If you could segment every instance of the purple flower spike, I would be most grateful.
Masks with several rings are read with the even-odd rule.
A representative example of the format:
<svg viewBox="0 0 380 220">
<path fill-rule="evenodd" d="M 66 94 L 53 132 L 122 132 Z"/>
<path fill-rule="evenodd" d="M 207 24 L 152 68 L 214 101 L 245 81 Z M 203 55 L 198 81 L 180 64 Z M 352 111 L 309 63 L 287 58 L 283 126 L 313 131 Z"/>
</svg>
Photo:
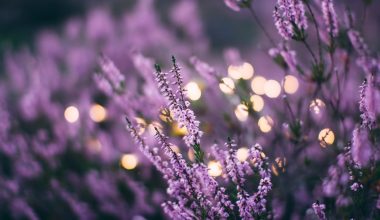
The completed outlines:
<svg viewBox="0 0 380 220">
<path fill-rule="evenodd" d="M 327 28 L 328 33 L 333 37 L 337 37 L 338 33 L 338 26 L 337 17 L 333 3 L 333 1 L 331 0 L 322 0 L 321 3 L 321 5 L 323 16 L 324 21 Z"/>
<path fill-rule="evenodd" d="M 361 167 L 366 166 L 369 162 L 373 153 L 371 144 L 372 145 L 369 139 L 369 135 L 367 129 L 365 128 L 356 128 L 353 132 L 352 142 L 352 146 L 351 150 L 353 161 Z"/>
<path fill-rule="evenodd" d="M 316 203 L 313 203 L 312 207 L 314 211 L 314 212 L 318 217 L 319 220 L 325 220 L 327 219 L 325 213 L 325 208 L 326 208 L 324 204 L 322 204 L 317 201 Z"/>
<path fill-rule="evenodd" d="M 273 12 L 273 16 L 276 28 L 281 36 L 286 40 L 293 38 L 296 33 L 306 30 L 308 26 L 303 3 L 299 0 L 278 0 Z"/>
</svg>

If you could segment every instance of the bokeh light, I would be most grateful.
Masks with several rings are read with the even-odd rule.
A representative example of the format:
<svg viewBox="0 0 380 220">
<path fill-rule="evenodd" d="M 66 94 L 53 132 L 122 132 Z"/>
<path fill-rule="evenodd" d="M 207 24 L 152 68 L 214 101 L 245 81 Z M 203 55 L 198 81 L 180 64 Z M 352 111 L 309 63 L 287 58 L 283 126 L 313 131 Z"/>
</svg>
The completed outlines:
<svg viewBox="0 0 380 220">
<path fill-rule="evenodd" d="M 227 77 L 223 77 L 221 81 L 222 81 L 219 85 L 220 90 L 224 93 L 227 94 L 232 94 L 234 92 L 235 86 L 234 82 L 231 78 Z"/>
<path fill-rule="evenodd" d="M 186 127 L 179 127 L 178 123 L 173 123 L 172 127 L 172 131 L 173 135 L 179 136 L 183 136 L 187 134 L 187 130 Z"/>
<path fill-rule="evenodd" d="M 288 94 L 292 94 L 296 93 L 299 87 L 299 83 L 297 78 L 295 76 L 291 75 L 286 75 L 283 82 L 284 91 Z"/>
<path fill-rule="evenodd" d="M 280 83 L 275 80 L 267 80 L 265 83 L 264 87 L 265 95 L 269 97 L 270 98 L 276 98 L 280 95 L 281 91 L 281 87 Z"/>
<path fill-rule="evenodd" d="M 247 160 L 248 156 L 249 156 L 249 152 L 248 148 L 244 147 L 240 148 L 236 151 L 236 156 L 238 160 L 242 162 Z"/>
<path fill-rule="evenodd" d="M 326 128 L 321 130 L 318 136 L 318 140 L 320 141 L 320 145 L 323 147 L 325 147 L 334 143 L 335 137 L 334 133 L 333 132 L 330 128 Z"/>
<path fill-rule="evenodd" d="M 243 104 L 239 104 L 236 108 L 234 112 L 235 114 L 235 115 L 239 121 L 243 121 L 242 122 L 247 120 L 248 118 L 248 108 L 247 106 Z"/>
<path fill-rule="evenodd" d="M 102 106 L 98 104 L 93 104 L 90 108 L 89 115 L 91 119 L 95 122 L 99 122 L 97 123 L 104 121 L 106 119 L 107 113 L 106 109 Z"/>
<path fill-rule="evenodd" d="M 252 101 L 252 107 L 254 111 L 259 112 L 264 108 L 264 101 L 262 97 L 258 95 L 252 95 L 250 98 L 251 103 Z"/>
<path fill-rule="evenodd" d="M 222 168 L 221 164 L 217 161 L 212 161 L 208 162 L 208 174 L 211 176 L 216 177 L 221 175 L 222 173 Z"/>
<path fill-rule="evenodd" d="M 241 78 L 245 80 L 247 80 L 253 77 L 254 73 L 254 69 L 252 65 L 249 63 L 245 62 L 245 64 L 244 62 L 241 68 L 242 68 L 242 74 Z"/>
<path fill-rule="evenodd" d="M 253 92 L 259 95 L 264 95 L 265 93 L 265 88 L 264 86 L 266 82 L 266 79 L 264 77 L 260 76 L 257 76 L 253 78 L 251 82 L 251 88 Z"/>
<path fill-rule="evenodd" d="M 138 159 L 136 155 L 132 154 L 125 154 L 121 156 L 120 163 L 121 165 L 124 169 L 131 170 L 135 169 L 138 164 Z"/>
<path fill-rule="evenodd" d="M 70 106 L 66 108 L 64 112 L 64 116 L 67 122 L 68 121 L 70 123 L 75 123 L 79 118 L 79 109 L 78 111 L 77 107 L 73 106 Z"/>
<path fill-rule="evenodd" d="M 196 82 L 190 82 L 185 86 L 186 94 L 186 95 L 190 100 L 195 101 L 200 99 L 201 95 L 201 90 L 199 86 Z"/>
<path fill-rule="evenodd" d="M 254 74 L 254 70 L 253 66 L 249 63 L 245 62 L 243 64 L 239 65 L 230 65 L 228 68 L 228 74 L 231 78 L 236 79 L 241 79 L 247 80 L 251 78 Z"/>
<path fill-rule="evenodd" d="M 321 115 L 325 108 L 325 104 L 322 100 L 317 98 L 317 99 L 312 100 L 309 106 L 310 111 L 316 116 L 320 116 Z"/>
<path fill-rule="evenodd" d="M 240 66 L 232 65 L 231 64 L 228 68 L 228 74 L 231 78 L 236 79 L 240 79 L 242 75 L 240 70 Z"/>
<path fill-rule="evenodd" d="M 258 121 L 258 125 L 260 129 L 263 133 L 267 133 L 271 131 L 273 125 L 273 121 L 271 117 L 269 116 L 264 116 L 260 117 Z"/>
</svg>

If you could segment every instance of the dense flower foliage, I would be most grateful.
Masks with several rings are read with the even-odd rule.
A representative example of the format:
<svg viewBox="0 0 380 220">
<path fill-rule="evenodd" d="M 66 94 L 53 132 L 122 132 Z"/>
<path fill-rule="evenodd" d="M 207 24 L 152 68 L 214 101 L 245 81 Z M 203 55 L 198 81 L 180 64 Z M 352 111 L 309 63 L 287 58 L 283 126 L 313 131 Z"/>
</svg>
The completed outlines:
<svg viewBox="0 0 380 220">
<path fill-rule="evenodd" d="M 331 0 L 280 0 L 272 1 L 226 0 L 215 3 L 213 11 L 251 23 L 243 28 L 253 30 L 252 42 L 236 47 L 215 45 L 202 8 L 213 3 L 191 0 L 182 0 L 166 4 L 171 7 L 163 9 L 154 0 L 138 0 L 123 14 L 114 17 L 108 9 L 93 9 L 83 18 L 71 18 L 58 33 L 50 30 L 41 32 L 32 47 L 4 53 L 4 78 L 0 85 L 0 219 L 261 219 L 380 219 L 380 124 L 380 63 L 376 43 L 371 40 L 380 31 L 374 13 L 377 3 L 369 1 L 350 3 Z M 230 32 L 230 23 L 218 22 L 218 38 Z M 366 20 L 372 25 L 373 31 L 365 31 Z"/>
</svg>

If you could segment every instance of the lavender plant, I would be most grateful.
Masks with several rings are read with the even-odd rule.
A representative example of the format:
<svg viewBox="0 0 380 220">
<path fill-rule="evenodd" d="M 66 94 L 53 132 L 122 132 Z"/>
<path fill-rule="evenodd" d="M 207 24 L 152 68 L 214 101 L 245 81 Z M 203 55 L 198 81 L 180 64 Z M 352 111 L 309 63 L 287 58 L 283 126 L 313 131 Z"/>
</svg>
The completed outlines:
<svg viewBox="0 0 380 220">
<path fill-rule="evenodd" d="M 2 120 L 0 144 L 0 219 L 109 219 L 164 218 L 158 207 L 164 198 L 163 186 L 157 185 L 151 187 L 147 180 L 151 178 L 157 178 L 157 174 L 133 147 L 129 147 L 133 142 L 125 136 L 124 126 L 113 122 L 123 116 L 125 107 L 130 107 L 135 111 L 143 112 L 146 118 L 153 112 L 146 108 L 148 101 L 142 106 L 131 99 L 131 94 L 126 94 L 124 90 L 137 94 L 138 75 L 146 73 L 144 66 L 151 68 L 150 60 L 142 56 L 134 47 L 153 52 L 174 43 L 182 45 L 180 40 L 156 19 L 157 15 L 150 0 L 139 1 L 134 9 L 117 18 L 106 9 L 94 9 L 82 18 L 71 18 L 58 33 L 51 30 L 42 31 L 37 36 L 33 47 L 14 51 L 9 49 L 4 56 L 5 75 L 0 82 L 0 97 L 1 107 L 0 116 Z M 119 71 L 105 54 L 122 61 L 121 69 L 135 74 L 126 76 Z M 150 98 L 151 109 L 159 108 L 161 104 L 154 94 L 146 90 Z M 195 30 L 190 30 L 191 36 L 202 42 L 203 37 Z M 155 28 L 154 40 L 139 30 L 148 29 L 153 33 Z M 189 53 L 184 44 L 178 54 Z M 119 94 L 118 98 L 108 99 L 107 95 Z M 100 71 L 109 75 L 92 74 Z M 94 82 L 94 78 L 99 83 L 100 90 Z M 103 69 L 98 70 L 98 61 Z M 189 3 L 196 10 L 196 4 Z M 143 39 L 143 46 L 138 45 Z M 198 19 L 194 17 L 195 25 Z M 130 100 L 127 106 L 125 100 Z M 182 28 L 180 23 L 177 28 Z"/>
<path fill-rule="evenodd" d="M 265 216 L 266 208 L 266 198 L 272 186 L 271 181 L 271 173 L 268 167 L 267 158 L 263 152 L 260 145 L 253 146 L 249 151 L 249 155 L 248 159 L 250 163 L 246 161 L 243 162 L 239 161 L 236 155 L 236 144 L 229 137 L 225 145 L 226 149 L 219 148 L 214 145 L 213 149 L 214 155 L 224 165 L 222 168 L 226 174 L 227 185 L 235 185 L 235 190 L 230 192 L 213 178 L 209 173 L 204 161 L 200 138 L 202 133 L 199 129 L 199 121 L 197 121 L 193 112 L 189 107 L 189 102 L 185 100 L 183 84 L 180 68 L 176 60 L 173 55 L 172 59 L 173 67 L 170 72 L 173 76 L 174 82 L 170 82 L 167 78 L 167 73 L 162 72 L 161 67 L 156 63 L 155 76 L 159 90 L 166 99 L 174 120 L 178 122 L 180 126 L 186 128 L 187 133 L 184 137 L 184 141 L 187 146 L 193 148 L 196 159 L 194 163 L 188 164 L 181 154 L 174 151 L 168 137 L 163 134 L 159 129 L 155 127 L 156 134 L 156 138 L 167 158 L 166 160 L 159 156 L 157 148 L 150 149 L 145 143 L 142 137 L 139 136 L 135 127 L 128 118 L 126 120 L 128 129 L 131 135 L 146 155 L 163 175 L 167 182 L 168 186 L 167 192 L 172 199 L 162 204 L 163 209 L 168 216 L 174 219 L 213 219 L 217 218 L 222 219 L 241 217 L 243 219 L 251 219 L 260 216 Z M 256 169 L 257 174 L 260 178 L 257 192 L 251 195 L 247 191 L 244 186 L 245 176 L 254 174 L 252 167 Z M 171 88 L 171 84 L 176 87 L 175 93 Z"/>
<path fill-rule="evenodd" d="M 214 48 L 216 43 L 203 30 L 204 22 L 200 19 L 208 5 L 214 3 L 183 0 L 164 10 L 160 17 L 156 11 L 158 1 L 140 0 L 126 14 L 115 20 L 108 11 L 94 10 L 84 19 L 71 19 L 59 34 L 53 31 L 41 32 L 32 48 L 5 54 L 6 81 L 0 82 L 0 189 L 0 219 L 48 219 L 52 218 L 77 219 L 163 219 L 379 219 L 380 196 L 379 191 L 379 60 L 375 44 L 368 35 L 378 32 L 373 12 L 377 2 L 364 1 L 366 16 L 360 14 L 360 2 L 351 3 L 328 0 L 279 0 L 275 2 L 242 0 L 224 0 L 227 7 L 239 13 L 225 15 L 246 19 L 245 12 L 254 19 L 254 23 L 243 28 L 259 28 L 251 44 L 244 42 L 244 48 Z M 162 62 L 169 52 L 175 54 L 170 68 L 163 68 L 153 63 Z M 221 32 L 230 32 L 228 22 L 223 23 Z M 218 10 L 223 3 L 213 5 L 214 13 Z M 131 135 L 132 141 L 125 133 L 124 124 Z M 365 31 L 366 25 L 372 25 L 373 31 Z"/>
<path fill-rule="evenodd" d="M 373 56 L 360 33 L 354 27 L 355 20 L 352 11 L 346 8 L 340 11 L 345 11 L 345 21 L 339 21 L 335 1 L 279 1 L 274 8 L 273 17 L 278 32 L 285 42 L 280 44 L 279 48 L 271 49 L 269 53 L 277 64 L 287 73 L 298 74 L 305 82 L 312 92 L 306 97 L 312 101 L 310 106 L 312 113 L 320 113 L 319 109 L 327 107 L 329 114 L 325 120 L 331 122 L 335 121 L 338 125 L 332 130 L 340 139 L 335 148 L 336 164 L 330 166 L 327 175 L 322 184 L 322 191 L 326 197 L 327 205 L 317 202 L 312 207 L 319 220 L 329 218 L 329 214 L 324 212 L 330 208 L 331 212 L 330 217 L 347 218 L 351 217 L 372 219 L 379 215 L 376 207 L 378 191 L 373 189 L 377 186 L 378 155 L 376 127 L 375 122 L 379 116 L 374 113 L 377 91 L 372 89 L 378 73 L 379 63 L 377 56 Z M 296 113 L 286 97 L 285 104 L 293 120 L 286 127 L 290 132 L 285 134 L 295 142 L 295 147 L 293 151 L 297 152 L 297 144 L 307 145 L 312 143 L 308 139 L 311 126 L 310 113 L 303 115 L 300 108 Z M 347 84 L 357 80 L 357 74 L 360 70 L 351 64 L 351 59 L 356 59 L 357 67 L 361 67 L 365 75 L 360 78 L 364 81 L 361 87 L 351 91 L 360 96 L 360 103 L 345 96 L 343 91 L 347 91 Z M 304 59 L 296 60 L 296 50 L 291 50 L 289 45 L 291 40 L 302 42 L 310 57 L 310 61 Z M 311 23 L 314 28 L 315 39 L 308 36 L 306 32 L 307 23 Z M 321 145 L 326 147 L 329 130 L 326 134 L 319 133 L 319 138 Z M 244 6 L 249 8 L 259 26 L 264 28 L 253 10 L 252 3 L 246 3 Z M 315 105 L 312 100 L 320 96 L 327 105 Z M 350 206 L 361 207 L 368 211 L 347 211 Z M 347 105 L 356 106 L 356 111 L 347 111 Z M 350 117 L 355 118 L 349 125 L 346 119 Z M 289 207 L 288 205 L 284 215 L 289 217 Z M 292 152 L 292 158 L 302 156 Z M 354 115 L 361 115 L 361 120 L 357 120 Z M 316 43 L 314 47 L 309 43 L 314 41 Z M 302 100 L 298 100 L 298 105 L 302 105 Z M 274 37 L 267 36 L 271 42 Z M 327 97 L 324 90 L 329 91 Z M 262 32 L 268 33 L 267 29 Z M 318 199 L 322 198 L 319 193 Z M 319 106 L 315 110 L 314 106 Z M 335 197 L 335 201 L 330 199 Z M 353 126 L 354 121 L 357 125 Z"/>
</svg>

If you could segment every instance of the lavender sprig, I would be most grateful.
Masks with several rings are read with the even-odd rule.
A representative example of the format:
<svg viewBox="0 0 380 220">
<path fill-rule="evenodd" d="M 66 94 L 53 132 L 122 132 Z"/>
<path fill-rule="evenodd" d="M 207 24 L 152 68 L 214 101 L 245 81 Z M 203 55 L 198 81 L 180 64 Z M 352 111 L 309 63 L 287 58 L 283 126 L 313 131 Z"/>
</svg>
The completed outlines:
<svg viewBox="0 0 380 220">
<path fill-rule="evenodd" d="M 155 166 L 164 176 L 165 180 L 166 179 L 172 178 L 174 174 L 173 173 L 171 169 L 169 168 L 167 163 L 163 161 L 161 157 L 158 154 L 158 149 L 150 149 L 148 145 L 146 144 L 144 139 L 139 135 L 135 127 L 133 126 L 131 121 L 126 117 L 125 116 L 126 123 L 126 127 L 129 132 L 131 136 L 139 147 L 141 152 L 145 153 L 144 154 Z"/>
<path fill-rule="evenodd" d="M 176 59 L 173 55 L 172 58 L 172 62 L 173 66 L 171 70 L 169 71 L 173 74 L 173 78 L 175 78 L 175 82 L 172 83 L 172 84 L 177 86 L 176 95 L 179 96 L 179 100 L 182 106 L 184 107 L 188 107 L 189 104 L 185 102 L 185 96 L 184 94 L 185 90 L 183 84 L 183 78 L 181 73 L 180 72 L 181 69 L 176 62 Z"/>
<path fill-rule="evenodd" d="M 123 88 L 124 90 L 125 82 L 125 77 L 121 74 L 119 70 L 109 58 L 104 55 L 101 55 L 99 59 L 99 63 L 103 73 L 104 73 L 104 76 L 108 79 L 110 84 L 118 91 L 121 91 Z"/>
<path fill-rule="evenodd" d="M 314 203 L 313 203 L 312 207 L 319 220 L 325 220 L 327 219 L 325 213 L 325 208 L 326 208 L 324 204 L 319 203 L 319 201 L 318 201 Z"/>
<path fill-rule="evenodd" d="M 293 31 L 291 25 L 288 20 L 281 16 L 279 9 L 279 6 L 275 6 L 273 13 L 273 17 L 274 19 L 275 25 L 280 35 L 286 40 L 287 40 L 291 39 L 293 35 Z"/>
<path fill-rule="evenodd" d="M 250 196 L 247 191 L 243 188 L 245 180 L 245 175 L 251 173 L 248 162 L 244 161 L 242 162 L 237 159 L 235 149 L 236 145 L 232 139 L 228 138 L 228 140 L 225 144 L 228 150 L 225 153 L 225 161 L 226 165 L 225 169 L 230 179 L 236 184 L 237 194 L 238 201 L 236 202 L 239 209 L 239 213 L 241 218 L 245 219 L 249 219 L 253 218 L 253 213 L 260 214 L 266 211 L 266 197 L 271 189 L 272 187 L 270 170 L 267 167 L 268 165 L 266 161 L 267 159 L 263 154 L 262 149 L 260 145 L 256 145 L 249 150 L 249 155 L 248 160 L 252 162 L 254 167 L 258 170 L 260 177 L 260 181 L 257 192 Z"/>
<path fill-rule="evenodd" d="M 356 51 L 359 55 L 360 56 L 368 56 L 369 54 L 369 50 L 368 46 L 365 42 L 363 38 L 360 33 L 352 28 L 350 28 L 347 33 L 351 43 Z"/>
<path fill-rule="evenodd" d="M 273 16 L 275 23 L 275 25 L 280 35 L 286 40 L 288 40 L 292 38 L 296 40 L 304 40 L 305 36 L 304 37 L 304 32 L 308 26 L 303 3 L 299 0 L 278 0 L 273 12 Z"/>
<path fill-rule="evenodd" d="M 266 211 L 266 198 L 268 194 L 272 188 L 271 176 L 271 172 L 269 168 L 268 167 L 268 161 L 267 163 L 268 158 L 264 154 L 260 145 L 256 144 L 255 146 L 250 148 L 249 151 L 249 155 L 248 159 L 251 161 L 254 161 L 254 166 L 258 171 L 260 175 L 260 180 L 258 188 L 258 190 L 252 197 L 253 202 L 254 204 L 253 209 L 255 213 L 261 213 L 265 211 Z"/>
<path fill-rule="evenodd" d="M 177 180 L 180 186 L 183 187 L 184 192 L 187 197 L 186 201 L 190 200 L 192 199 L 190 207 L 194 210 L 199 213 L 203 209 L 201 204 L 204 202 L 202 192 L 200 192 L 194 181 L 194 175 L 191 169 L 183 158 L 181 154 L 178 154 L 173 151 L 171 147 L 171 144 L 167 141 L 168 137 L 164 136 L 156 127 L 155 129 L 156 133 L 155 137 L 160 144 L 165 153 L 169 158 L 170 163 L 175 172 L 176 177 L 177 175 Z M 175 185 L 176 182 L 172 180 Z"/>
<path fill-rule="evenodd" d="M 352 143 L 351 152 L 353 161 L 360 167 L 366 166 L 369 162 L 373 153 L 371 144 L 372 145 L 369 139 L 369 134 L 366 128 L 356 128 L 353 132 L 352 139 Z"/>
<path fill-rule="evenodd" d="M 294 21 L 297 26 L 301 29 L 306 30 L 308 27 L 307 18 L 306 20 L 305 12 L 305 8 L 303 3 L 302 0 L 291 0 L 293 8 L 293 15 L 295 19 Z"/>
<path fill-rule="evenodd" d="M 331 0 L 322 0 L 321 3 L 322 12 L 324 21 L 327 28 L 327 30 L 331 37 L 337 37 L 338 33 L 338 26 L 337 17 L 333 3 L 333 1 Z"/>
<path fill-rule="evenodd" d="M 178 89 L 177 93 L 173 93 L 172 89 L 170 88 L 169 83 L 166 77 L 167 73 L 162 72 L 160 66 L 156 63 L 156 70 L 155 74 L 158 87 L 162 95 L 166 97 L 169 103 L 169 108 L 172 113 L 174 118 L 178 123 L 180 127 L 186 127 L 187 133 L 184 137 L 185 143 L 190 147 L 194 148 L 196 158 L 198 162 L 203 162 L 203 153 L 200 148 L 200 138 L 203 134 L 199 127 L 200 122 L 196 118 L 194 112 L 188 108 L 189 104 L 184 98 L 182 84 L 183 84 L 180 69 L 176 63 L 173 56 L 173 70 L 174 76 L 176 80 L 175 84 L 176 84 Z M 181 98 L 177 98 L 178 95 Z"/>
<path fill-rule="evenodd" d="M 376 121 L 380 111 L 379 103 L 378 102 L 380 95 L 380 93 L 376 87 L 376 83 L 375 76 L 371 74 L 369 74 L 366 79 L 361 86 L 360 93 L 360 97 L 359 108 L 361 112 L 361 117 L 363 121 L 362 124 L 367 127 L 371 129 L 376 125 Z"/>
</svg>

